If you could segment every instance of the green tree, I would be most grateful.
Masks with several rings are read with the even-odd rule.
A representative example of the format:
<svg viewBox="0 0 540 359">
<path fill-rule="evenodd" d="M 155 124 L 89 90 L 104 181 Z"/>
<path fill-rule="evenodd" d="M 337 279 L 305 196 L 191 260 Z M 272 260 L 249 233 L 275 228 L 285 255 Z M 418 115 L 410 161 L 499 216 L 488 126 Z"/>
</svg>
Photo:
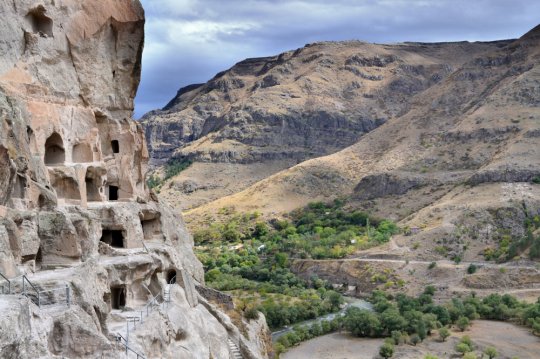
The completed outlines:
<svg viewBox="0 0 540 359">
<path fill-rule="evenodd" d="M 457 327 L 462 331 L 464 331 L 469 327 L 470 323 L 469 319 L 466 317 L 463 316 L 459 317 L 456 323 Z"/>
<path fill-rule="evenodd" d="M 438 330 L 438 333 L 443 343 L 450 335 L 450 331 L 445 327 L 443 327 Z"/>
<path fill-rule="evenodd" d="M 392 357 L 394 354 L 394 345 L 388 342 L 386 342 L 380 347 L 379 351 L 379 355 L 384 358 L 386 359 Z"/>
<path fill-rule="evenodd" d="M 370 311 L 354 307 L 352 307 L 347 310 L 345 317 L 344 324 L 345 329 L 351 332 L 353 335 L 363 337 L 371 337 L 376 336 L 380 333 L 381 329 L 380 321 L 376 315 Z"/>
<path fill-rule="evenodd" d="M 484 350 L 484 354 L 490 359 L 496 358 L 498 355 L 498 354 L 497 350 L 493 347 L 488 347 Z"/>
<path fill-rule="evenodd" d="M 402 331 L 406 324 L 407 324 L 404 318 L 400 314 L 398 310 L 394 307 L 390 307 L 380 314 L 380 319 L 381 325 L 384 330 L 388 333 L 390 333 L 395 330 Z"/>
<path fill-rule="evenodd" d="M 463 355 L 466 353 L 471 352 L 472 350 L 470 346 L 468 344 L 464 343 L 458 343 L 455 348 L 457 352 Z"/>
</svg>

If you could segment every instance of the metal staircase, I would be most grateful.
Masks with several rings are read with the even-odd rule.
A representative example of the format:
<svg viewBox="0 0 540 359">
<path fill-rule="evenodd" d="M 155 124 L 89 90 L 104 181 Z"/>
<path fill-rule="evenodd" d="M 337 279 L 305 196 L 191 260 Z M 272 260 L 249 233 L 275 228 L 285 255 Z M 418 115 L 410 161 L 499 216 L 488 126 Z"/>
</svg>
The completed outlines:
<svg viewBox="0 0 540 359">
<path fill-rule="evenodd" d="M 115 333 L 116 341 L 125 347 L 126 356 L 128 359 L 130 354 L 135 355 L 137 359 L 146 359 L 146 357 L 141 353 L 133 349 L 129 344 L 129 334 L 137 329 L 137 324 L 142 325 L 147 317 L 154 311 L 159 308 L 167 309 L 171 300 L 170 294 L 172 285 L 174 285 L 176 277 L 173 277 L 164 288 L 164 292 L 155 296 L 151 299 L 141 308 L 134 312 L 139 314 L 136 316 L 130 316 L 126 317 L 125 336 L 117 332 Z"/>
</svg>

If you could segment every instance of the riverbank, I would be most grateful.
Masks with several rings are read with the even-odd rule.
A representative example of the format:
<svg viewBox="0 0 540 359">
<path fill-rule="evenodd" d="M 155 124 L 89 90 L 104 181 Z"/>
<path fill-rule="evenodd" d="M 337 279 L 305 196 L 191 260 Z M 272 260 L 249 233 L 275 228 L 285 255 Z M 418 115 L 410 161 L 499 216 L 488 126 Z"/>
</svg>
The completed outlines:
<svg viewBox="0 0 540 359">
<path fill-rule="evenodd" d="M 429 337 L 417 346 L 407 345 L 396 346 L 395 358 L 406 359 L 417 359 L 429 354 L 436 355 L 441 358 L 451 358 L 455 353 L 454 347 L 462 335 L 469 335 L 476 346 L 475 352 L 479 353 L 489 346 L 495 347 L 499 354 L 498 359 L 509 359 L 516 357 L 523 359 L 536 359 L 540 350 L 540 338 L 533 336 L 527 328 L 508 323 L 482 320 L 475 320 L 469 330 L 462 332 L 455 332 L 444 342 L 440 342 L 437 334 Z M 284 359 L 372 359 L 378 356 L 379 347 L 383 344 L 383 339 L 356 338 L 346 333 L 332 333 L 303 342 L 280 356 Z"/>
<path fill-rule="evenodd" d="M 350 307 L 357 307 L 363 309 L 372 310 L 372 304 L 362 299 L 351 297 L 344 297 L 346 305 L 339 311 L 334 313 L 330 313 L 317 318 L 297 323 L 293 325 L 278 329 L 272 333 L 272 341 L 274 342 L 282 336 L 292 330 L 294 326 L 304 326 L 309 328 L 313 324 L 322 322 L 324 320 L 331 321 L 339 315 L 344 315 L 345 311 Z"/>
</svg>

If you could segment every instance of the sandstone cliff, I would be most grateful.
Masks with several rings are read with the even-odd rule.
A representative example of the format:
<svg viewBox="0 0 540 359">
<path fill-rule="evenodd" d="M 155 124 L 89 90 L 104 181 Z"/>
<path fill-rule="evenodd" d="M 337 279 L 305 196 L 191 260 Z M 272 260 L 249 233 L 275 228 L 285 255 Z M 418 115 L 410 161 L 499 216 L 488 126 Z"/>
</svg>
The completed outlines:
<svg viewBox="0 0 540 359">
<path fill-rule="evenodd" d="M 126 342 L 130 357 L 138 353 L 148 358 L 231 358 L 230 346 L 237 346 L 246 358 L 266 357 L 264 320 L 240 323 L 242 331 L 221 310 L 198 293 L 195 286 L 204 285 L 203 268 L 192 252 L 192 240 L 181 219 L 177 217 L 148 190 L 145 181 L 148 153 L 142 127 L 131 120 L 133 101 L 140 77 L 144 32 L 144 13 L 139 1 L 113 0 L 14 1 L 2 0 L 0 4 L 0 30 L 0 264 L 0 358 L 126 358 Z"/>
</svg>

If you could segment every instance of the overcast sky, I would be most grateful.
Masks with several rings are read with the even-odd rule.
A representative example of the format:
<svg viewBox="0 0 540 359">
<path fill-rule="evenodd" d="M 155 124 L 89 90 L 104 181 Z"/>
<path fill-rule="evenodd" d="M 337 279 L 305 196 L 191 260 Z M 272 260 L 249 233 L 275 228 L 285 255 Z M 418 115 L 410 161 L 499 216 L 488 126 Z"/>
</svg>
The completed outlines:
<svg viewBox="0 0 540 359">
<path fill-rule="evenodd" d="M 221 71 L 246 58 L 274 55 L 281 52 L 302 47 L 307 43 L 324 40 L 346 40 L 355 39 L 380 43 L 411 41 L 435 42 L 440 41 L 483 41 L 519 37 L 540 22 L 540 1 L 534 0 L 141 0 L 146 12 L 146 36 L 143 60 L 142 80 L 136 100 L 135 119 L 150 110 L 163 107 L 176 93 L 179 88 L 189 84 L 205 82 Z"/>
</svg>

